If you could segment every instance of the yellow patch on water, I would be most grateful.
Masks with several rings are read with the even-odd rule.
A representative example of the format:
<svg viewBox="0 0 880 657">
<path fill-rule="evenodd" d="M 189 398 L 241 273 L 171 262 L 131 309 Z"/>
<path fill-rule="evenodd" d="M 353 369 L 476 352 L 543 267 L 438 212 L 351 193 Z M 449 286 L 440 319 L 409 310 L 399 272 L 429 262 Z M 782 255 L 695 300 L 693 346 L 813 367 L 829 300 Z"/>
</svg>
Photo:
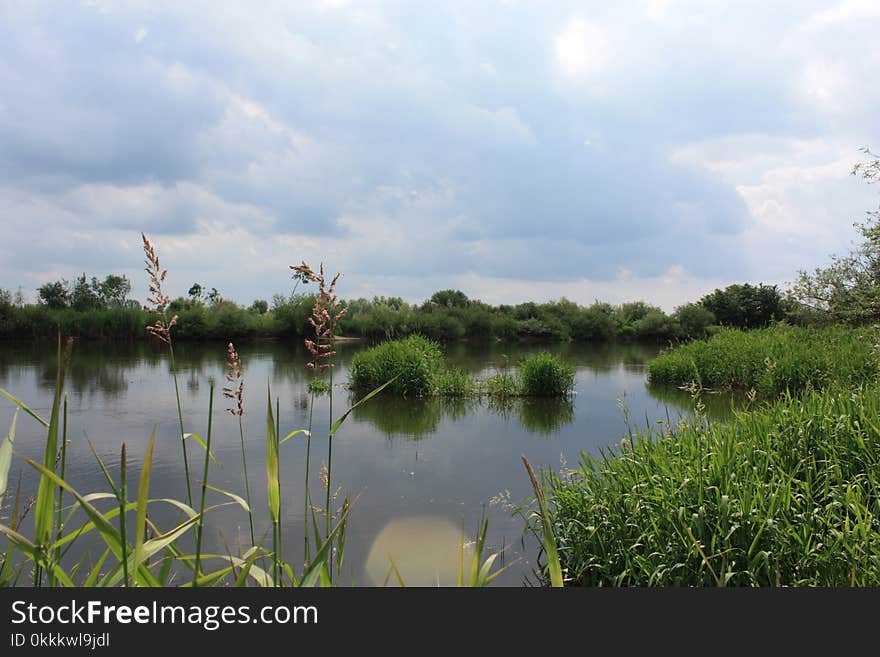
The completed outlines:
<svg viewBox="0 0 880 657">
<path fill-rule="evenodd" d="M 461 527 L 456 527 L 448 518 L 436 516 L 414 516 L 392 520 L 387 523 L 375 538 L 368 555 L 366 568 L 367 574 L 373 585 L 381 586 L 387 581 L 387 586 L 399 586 L 398 578 L 391 569 L 392 559 L 406 586 L 455 586 L 458 580 L 460 551 L 462 539 Z M 464 564 L 465 582 L 470 572 L 473 546 L 465 536 Z"/>
</svg>

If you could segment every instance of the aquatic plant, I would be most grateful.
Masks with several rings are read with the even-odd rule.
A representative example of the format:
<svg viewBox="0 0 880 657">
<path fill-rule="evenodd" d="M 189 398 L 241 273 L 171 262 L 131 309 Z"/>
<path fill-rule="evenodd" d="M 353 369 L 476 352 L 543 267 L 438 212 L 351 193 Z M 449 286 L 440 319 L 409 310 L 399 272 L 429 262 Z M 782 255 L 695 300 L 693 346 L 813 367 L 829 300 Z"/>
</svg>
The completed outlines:
<svg viewBox="0 0 880 657">
<path fill-rule="evenodd" d="M 693 383 L 704 388 L 754 390 L 765 396 L 775 396 L 787 391 L 795 393 L 811 388 L 822 389 L 838 383 L 859 384 L 874 380 L 880 373 L 880 363 L 875 355 L 876 331 L 872 328 L 851 329 L 842 327 L 808 328 L 778 324 L 768 328 L 745 331 L 734 329 L 721 329 L 711 338 L 682 345 L 665 352 L 648 364 L 649 383 L 683 386 Z"/>
</svg>

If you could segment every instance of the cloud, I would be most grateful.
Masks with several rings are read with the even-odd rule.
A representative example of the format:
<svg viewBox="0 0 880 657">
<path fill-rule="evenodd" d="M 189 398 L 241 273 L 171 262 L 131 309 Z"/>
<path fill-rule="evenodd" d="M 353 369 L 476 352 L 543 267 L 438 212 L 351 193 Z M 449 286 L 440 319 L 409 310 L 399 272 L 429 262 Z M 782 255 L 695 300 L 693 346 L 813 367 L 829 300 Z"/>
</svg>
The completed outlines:
<svg viewBox="0 0 880 657">
<path fill-rule="evenodd" d="M 420 12 L 407 3 L 318 1 L 310 3 L 265 2 L 258 11 L 234 3 L 28 5 L 0 7 L 0 86 L 9 91 L 0 98 L 0 217 L 0 287 L 35 286 L 51 277 L 139 270 L 138 231 L 147 230 L 166 253 L 185 289 L 196 279 L 244 302 L 283 290 L 289 281 L 286 265 L 305 257 L 345 272 L 350 290 L 423 298 L 458 281 L 488 295 L 520 294 L 546 298 L 557 290 L 668 299 L 729 282 L 791 279 L 798 268 L 812 268 L 855 237 L 850 225 L 877 204 L 872 188 L 847 175 L 861 146 L 880 143 L 876 117 L 880 89 L 872 82 L 880 59 L 876 2 L 701 2 L 685 0 L 641 2 L 636 12 L 610 5 L 452 2 Z"/>
<path fill-rule="evenodd" d="M 554 52 L 557 63 L 564 75 L 571 78 L 576 78 L 602 71 L 607 63 L 608 52 L 608 41 L 603 31 L 592 22 L 581 19 L 573 19 L 557 34 L 554 40 Z"/>
</svg>

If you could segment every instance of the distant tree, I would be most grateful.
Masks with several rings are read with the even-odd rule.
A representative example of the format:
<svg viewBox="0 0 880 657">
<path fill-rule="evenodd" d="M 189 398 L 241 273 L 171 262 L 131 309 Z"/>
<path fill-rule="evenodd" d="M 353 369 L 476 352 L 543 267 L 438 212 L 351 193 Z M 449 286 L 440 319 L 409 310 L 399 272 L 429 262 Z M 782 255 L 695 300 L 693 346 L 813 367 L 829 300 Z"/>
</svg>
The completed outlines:
<svg viewBox="0 0 880 657">
<path fill-rule="evenodd" d="M 636 322 L 644 318 L 653 311 L 660 312 L 662 315 L 662 310 L 656 307 L 650 305 L 643 301 L 635 301 L 622 304 L 618 310 L 618 316 L 620 321 L 623 326 L 634 326 Z"/>
<path fill-rule="evenodd" d="M 760 284 L 756 286 L 748 284 L 735 284 L 727 287 L 723 290 L 717 289 L 712 293 L 701 298 L 700 304 L 714 314 L 717 322 L 722 325 L 748 329 L 763 327 L 774 321 L 783 319 L 785 315 L 782 295 L 777 286 Z"/>
<path fill-rule="evenodd" d="M 13 301 L 14 305 L 20 308 L 25 305 L 25 297 L 22 289 L 20 285 L 18 289 L 14 295 Z"/>
<path fill-rule="evenodd" d="M 469 299 L 462 291 L 449 289 L 435 292 L 430 298 L 430 302 L 438 306 L 451 308 L 455 307 L 462 308 L 469 306 Z"/>
<path fill-rule="evenodd" d="M 197 302 L 201 301 L 203 290 L 202 285 L 198 283 L 194 283 L 188 291 L 188 295 L 193 301 Z"/>
<path fill-rule="evenodd" d="M 269 305 L 266 300 L 255 300 L 251 306 L 250 311 L 260 315 L 266 314 L 268 311 Z"/>
<path fill-rule="evenodd" d="M 532 318 L 536 319 L 540 317 L 539 309 L 536 303 L 532 302 L 527 302 L 516 305 L 512 311 L 516 320 L 526 320 Z"/>
<path fill-rule="evenodd" d="M 0 288 L 0 307 L 13 307 L 13 296 L 11 292 L 7 290 Z"/>
<path fill-rule="evenodd" d="M 70 306 L 76 310 L 82 311 L 93 310 L 101 308 L 102 304 L 99 292 L 100 286 L 96 278 L 92 278 L 91 284 L 87 279 L 84 273 L 74 281 L 73 288 L 70 294 Z"/>
<path fill-rule="evenodd" d="M 207 295 L 207 300 L 210 306 L 217 306 L 221 304 L 223 300 L 219 292 L 216 288 L 211 288 L 211 291 Z"/>
<path fill-rule="evenodd" d="M 127 277 L 123 275 L 111 275 L 106 276 L 103 282 L 96 286 L 100 298 L 101 304 L 105 307 L 111 308 L 124 307 L 128 296 L 131 291 L 131 283 Z"/>
<path fill-rule="evenodd" d="M 44 284 L 38 288 L 39 300 L 40 303 L 50 308 L 55 309 L 65 308 L 69 306 L 70 298 L 67 281 L 63 280 Z"/>
<path fill-rule="evenodd" d="M 707 327 L 715 323 L 716 319 L 714 314 L 700 303 L 690 303 L 676 308 L 673 316 L 678 322 L 680 326 L 684 337 L 693 339 L 697 339 L 705 337 L 707 333 Z"/>
</svg>

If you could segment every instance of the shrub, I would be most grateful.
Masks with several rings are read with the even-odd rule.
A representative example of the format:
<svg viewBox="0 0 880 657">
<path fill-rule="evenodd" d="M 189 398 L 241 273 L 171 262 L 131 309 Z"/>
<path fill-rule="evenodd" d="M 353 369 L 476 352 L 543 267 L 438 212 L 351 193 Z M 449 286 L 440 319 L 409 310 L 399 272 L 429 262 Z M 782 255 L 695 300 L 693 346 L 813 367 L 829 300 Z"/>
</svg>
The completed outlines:
<svg viewBox="0 0 880 657">
<path fill-rule="evenodd" d="M 674 316 L 678 321 L 683 337 L 690 339 L 700 339 L 707 337 L 707 327 L 715 323 L 716 319 L 713 313 L 701 304 L 697 303 L 691 303 L 678 307 L 675 311 Z"/>
<path fill-rule="evenodd" d="M 546 352 L 542 352 L 527 357 L 520 362 L 518 369 L 518 374 L 521 394 L 531 396 L 566 396 L 574 386 L 575 368 L 558 357 Z"/>
<path fill-rule="evenodd" d="M 386 342 L 356 354 L 352 359 L 350 367 L 350 380 L 353 387 L 359 390 L 372 390 L 397 377 L 389 388 L 399 394 L 420 396 L 432 393 L 435 388 L 437 376 L 443 366 L 443 359 L 439 344 L 420 335 L 412 335 L 403 339 Z"/>
</svg>

